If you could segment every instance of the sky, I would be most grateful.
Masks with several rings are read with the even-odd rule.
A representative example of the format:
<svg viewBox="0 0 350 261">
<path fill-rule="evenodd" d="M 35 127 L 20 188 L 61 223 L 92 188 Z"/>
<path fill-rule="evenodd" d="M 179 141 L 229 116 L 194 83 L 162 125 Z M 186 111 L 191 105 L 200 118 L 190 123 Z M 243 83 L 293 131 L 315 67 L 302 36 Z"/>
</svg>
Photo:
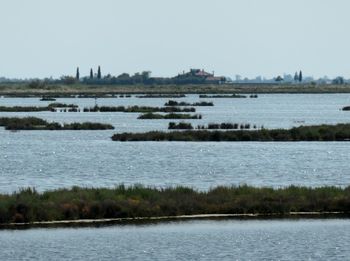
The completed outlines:
<svg viewBox="0 0 350 261">
<path fill-rule="evenodd" d="M 326 75 L 333 77 L 340 75 L 350 78 L 350 36 L 348 29 L 350 22 L 350 0 L 175 0 L 0 0 L 0 76 L 13 78 L 58 77 L 65 75 L 74 75 L 78 65 L 81 75 L 88 75 L 91 66 L 95 71 L 100 64 L 103 74 L 119 75 L 124 72 L 132 74 L 141 71 L 151 71 L 153 76 L 172 76 L 190 68 L 197 68 L 234 78 L 236 74 L 251 78 L 260 75 L 270 78 L 303 69 L 304 75 L 319 77 Z"/>
</svg>

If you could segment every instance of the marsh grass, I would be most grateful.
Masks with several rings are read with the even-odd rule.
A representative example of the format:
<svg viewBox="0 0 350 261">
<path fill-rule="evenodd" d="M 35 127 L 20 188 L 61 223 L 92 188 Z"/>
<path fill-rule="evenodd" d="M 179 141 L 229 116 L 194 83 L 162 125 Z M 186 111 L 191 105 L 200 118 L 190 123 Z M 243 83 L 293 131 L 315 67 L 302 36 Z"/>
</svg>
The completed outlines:
<svg viewBox="0 0 350 261">
<path fill-rule="evenodd" d="M 114 129 L 113 125 L 108 124 L 98 123 L 93 123 L 91 122 L 62 124 L 55 122 L 48 122 L 45 120 L 38 118 L 34 117 L 16 118 L 18 117 L 11 118 L 7 118 L 3 117 L 5 118 L 0 118 L 0 126 L 4 126 L 6 130 L 16 131 L 21 130 L 103 130 Z"/>
<path fill-rule="evenodd" d="M 116 134 L 111 138 L 116 141 L 195 141 L 199 142 L 218 141 L 225 141 L 229 142 L 238 141 L 299 141 L 350 141 L 350 124 L 338 124 L 336 125 L 326 125 L 304 126 L 297 127 L 290 129 L 273 129 L 271 130 L 262 128 L 258 130 L 245 130 L 243 129 L 249 126 L 240 126 L 240 130 L 228 131 L 217 130 L 217 131 L 202 130 L 190 131 L 192 130 L 184 131 L 174 131 L 170 132 L 154 131 L 142 133 L 128 133 Z"/>
<path fill-rule="evenodd" d="M 168 126 L 168 129 L 191 129 L 189 130 L 193 129 L 193 125 L 192 127 L 191 123 L 179 122 L 180 123 L 170 122 Z"/>
<path fill-rule="evenodd" d="M 183 102 L 173 101 L 175 100 L 170 100 L 163 105 L 165 106 L 214 106 L 214 103 L 212 102 L 203 101 L 194 103 Z"/>
<path fill-rule="evenodd" d="M 292 186 L 278 189 L 268 188 L 258 188 L 245 185 L 237 187 L 217 187 L 207 191 L 199 191 L 184 187 L 175 187 L 160 189 L 145 187 L 139 185 L 128 187 L 122 185 L 111 189 L 103 188 L 84 188 L 74 187 L 70 189 L 62 189 L 40 193 L 30 188 L 21 190 L 10 195 L 0 195 L 0 223 L 4 224 L 13 222 L 18 223 L 40 221 L 52 221 L 86 219 L 119 218 L 175 216 L 184 215 L 207 214 L 273 214 L 287 215 L 291 212 L 335 212 L 350 213 L 350 188 L 329 187 L 313 188 Z"/>
<path fill-rule="evenodd" d="M 146 113 L 161 112 L 165 113 L 186 112 L 196 112 L 196 108 L 188 108 L 168 107 L 158 107 L 138 106 L 132 106 L 128 107 L 120 106 L 104 106 L 98 107 L 100 106 L 96 106 L 94 107 L 88 108 L 84 108 L 83 111 L 86 112 L 116 112 L 137 113 Z"/>
<path fill-rule="evenodd" d="M 138 98 L 184 98 L 187 96 L 184 94 L 173 94 L 170 93 L 166 94 L 148 94 L 135 96 Z"/>
<path fill-rule="evenodd" d="M 213 123 L 209 123 L 207 126 L 203 125 L 199 125 L 198 124 L 197 129 L 202 130 L 208 129 L 209 130 L 220 130 L 218 129 L 225 130 L 236 130 L 240 129 L 242 130 L 251 128 L 251 125 L 249 124 L 230 123 L 223 123 L 219 124 Z M 253 125 L 253 128 L 256 128 L 256 125 Z"/>
<path fill-rule="evenodd" d="M 180 114 L 176 113 L 164 114 L 146 113 L 139 116 L 138 119 L 176 119 L 202 119 L 202 116 L 198 114 L 193 115 L 189 114 Z"/>
<path fill-rule="evenodd" d="M 52 103 L 47 106 L 14 106 L 12 107 L 0 106 L 0 112 L 37 112 L 50 111 L 54 111 L 54 108 L 66 108 L 77 109 L 78 107 L 77 105 L 73 104 L 72 104 Z"/>
<path fill-rule="evenodd" d="M 214 95 L 201 94 L 200 96 L 199 94 L 199 98 L 247 98 L 247 96 L 240 94 L 224 95 L 220 94 Z"/>
</svg>

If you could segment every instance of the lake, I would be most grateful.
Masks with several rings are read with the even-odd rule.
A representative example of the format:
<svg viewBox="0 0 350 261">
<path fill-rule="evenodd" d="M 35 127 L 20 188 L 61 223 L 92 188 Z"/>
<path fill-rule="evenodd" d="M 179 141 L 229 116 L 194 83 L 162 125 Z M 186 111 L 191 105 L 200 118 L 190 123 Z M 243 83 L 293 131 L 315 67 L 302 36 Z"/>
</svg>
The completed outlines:
<svg viewBox="0 0 350 261">
<path fill-rule="evenodd" d="M 95 187 L 112 187 L 118 184 L 141 184 L 154 187 L 187 186 L 200 190 L 207 190 L 218 185 L 234 185 L 247 184 L 257 186 L 283 187 L 291 185 L 298 185 L 315 187 L 329 185 L 347 187 L 350 183 L 349 159 L 350 142 L 220 142 L 216 143 L 156 142 L 114 142 L 109 138 L 116 132 L 141 132 L 155 130 L 166 130 L 170 120 L 137 120 L 139 113 L 55 113 L 51 112 L 17 113 L 0 112 L 0 117 L 11 116 L 34 116 L 63 123 L 90 121 L 114 124 L 114 131 L 31 131 L 9 132 L 0 127 L 0 193 L 10 193 L 25 187 L 34 187 L 40 191 L 72 186 Z M 0 260 L 152 260 L 344 260 L 350 256 L 349 240 L 350 219 L 337 219 L 227 220 L 208 220 L 165 222 L 141 225 L 123 225 L 79 228 L 61 228 L 18 230 L 0 230 Z M 203 120 L 189 120 L 193 125 L 224 122 L 247 123 L 268 128 L 288 128 L 301 125 L 349 123 L 350 113 L 341 111 L 342 106 L 350 105 L 350 94 L 275 94 L 271 95 L 259 95 L 259 99 L 199 99 L 197 95 L 190 95 L 178 101 L 195 102 L 201 100 L 214 101 L 215 107 L 197 107 L 197 112 L 203 115 Z M 161 106 L 170 99 L 142 99 L 133 98 L 106 98 L 97 100 L 98 105 L 125 106 Z M 40 102 L 38 98 L 0 98 L 0 106 L 46 106 L 49 102 Z M 73 103 L 82 107 L 95 106 L 95 99 L 69 99 L 56 100 L 63 103 Z"/>
<path fill-rule="evenodd" d="M 31 131 L 9 132 L 0 127 L 0 193 L 9 193 L 24 187 L 34 187 L 40 191 L 76 185 L 81 186 L 112 187 L 118 184 L 132 185 L 137 183 L 152 186 L 161 187 L 182 185 L 204 190 L 219 185 L 232 185 L 247 184 L 257 186 L 281 187 L 291 185 L 320 186 L 327 185 L 346 186 L 350 184 L 350 172 L 348 168 L 350 143 L 346 142 L 297 142 L 293 143 L 223 142 L 216 143 L 154 142 L 137 142 L 123 143 L 111 141 L 110 137 L 116 132 L 140 132 L 154 130 L 166 130 L 169 120 L 137 120 L 138 113 L 56 113 L 50 112 L 16 113 L 0 112 L 0 117 L 9 116 L 35 116 L 58 122 L 90 121 L 114 124 L 116 129 L 112 131 Z M 228 122 L 249 123 L 268 128 L 288 128 L 299 125 L 347 123 L 350 118 L 350 112 L 344 112 L 339 109 L 350 104 L 350 94 L 265 94 L 256 99 L 199 99 L 197 95 L 190 95 L 178 101 L 195 102 L 202 100 L 214 101 L 215 107 L 197 107 L 198 113 L 203 115 L 203 120 L 188 120 L 194 124 L 200 124 Z M 170 99 L 143 99 L 133 98 L 106 98 L 97 100 L 98 105 L 117 105 L 161 106 Z M 0 106 L 19 106 L 46 105 L 50 102 L 40 102 L 38 98 L 0 98 Z M 57 102 L 77 104 L 82 107 L 94 106 L 96 100 L 88 98 L 80 99 L 57 99 Z"/>
<path fill-rule="evenodd" d="M 237 220 L 207 221 L 171 222 L 146 225 L 125 225 L 94 228 L 81 228 L 14 230 L 5 230 L 0 232 L 0 260 L 27 260 L 31 259 L 40 260 L 347 260 L 350 255 L 350 233 L 350 221 L 334 219 L 328 220 L 303 220 L 296 220 L 243 221 Z"/>
</svg>

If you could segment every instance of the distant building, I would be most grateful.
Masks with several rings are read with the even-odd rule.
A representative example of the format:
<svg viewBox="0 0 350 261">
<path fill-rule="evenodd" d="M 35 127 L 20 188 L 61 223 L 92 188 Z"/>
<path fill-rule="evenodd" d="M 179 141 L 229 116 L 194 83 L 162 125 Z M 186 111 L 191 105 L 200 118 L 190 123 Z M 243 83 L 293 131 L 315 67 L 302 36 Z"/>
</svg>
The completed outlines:
<svg viewBox="0 0 350 261">
<path fill-rule="evenodd" d="M 187 72 L 183 72 L 183 74 L 178 75 L 177 78 L 183 80 L 181 81 L 185 81 L 188 80 L 189 82 L 198 83 L 218 84 L 221 84 L 226 82 L 226 77 L 222 76 L 215 76 L 214 73 L 210 73 L 200 69 L 190 69 L 190 71 L 186 73 Z"/>
<path fill-rule="evenodd" d="M 226 82 L 226 77 L 220 77 L 210 76 L 212 77 L 207 77 L 205 80 L 206 83 L 217 84 L 221 84 Z"/>
<path fill-rule="evenodd" d="M 190 72 L 188 74 L 192 75 L 190 76 L 204 77 L 204 78 L 208 77 L 212 77 L 215 75 L 210 73 L 203 71 L 205 70 L 195 69 L 190 69 Z"/>
</svg>

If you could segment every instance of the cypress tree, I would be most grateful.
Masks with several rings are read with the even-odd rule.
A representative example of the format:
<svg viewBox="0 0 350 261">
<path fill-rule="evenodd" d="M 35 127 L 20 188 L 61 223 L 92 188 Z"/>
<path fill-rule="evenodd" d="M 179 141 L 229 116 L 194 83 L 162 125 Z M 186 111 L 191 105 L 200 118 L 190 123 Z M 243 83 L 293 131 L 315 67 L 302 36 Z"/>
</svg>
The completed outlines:
<svg viewBox="0 0 350 261">
<path fill-rule="evenodd" d="M 76 74 L 76 80 L 78 80 L 79 82 L 80 76 L 79 67 L 77 67 Z"/>
<path fill-rule="evenodd" d="M 298 72 L 295 72 L 294 79 L 295 82 L 299 81 L 299 77 Z"/>
<path fill-rule="evenodd" d="M 99 65 L 98 67 L 97 78 L 100 79 L 101 79 L 101 69 Z"/>
<path fill-rule="evenodd" d="M 93 79 L 93 69 L 91 67 L 90 72 L 90 79 Z"/>
<path fill-rule="evenodd" d="M 300 71 L 299 74 L 299 82 L 302 82 L 303 78 L 302 71 Z"/>
</svg>

